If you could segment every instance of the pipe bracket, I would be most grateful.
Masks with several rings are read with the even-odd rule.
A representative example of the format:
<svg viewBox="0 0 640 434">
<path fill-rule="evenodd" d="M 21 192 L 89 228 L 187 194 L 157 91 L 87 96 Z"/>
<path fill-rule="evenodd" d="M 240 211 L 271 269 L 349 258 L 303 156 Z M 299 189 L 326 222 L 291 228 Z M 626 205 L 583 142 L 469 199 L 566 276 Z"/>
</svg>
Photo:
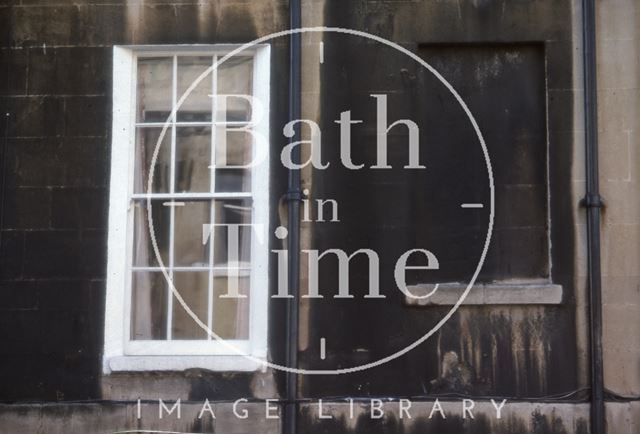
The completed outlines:
<svg viewBox="0 0 640 434">
<path fill-rule="evenodd" d="M 284 200 L 288 202 L 293 201 L 301 201 L 307 197 L 302 190 L 296 189 L 298 190 L 291 190 L 284 194 Z"/>
<path fill-rule="evenodd" d="M 600 195 L 596 193 L 587 193 L 584 198 L 580 202 L 580 206 L 588 209 L 591 208 L 604 208 L 604 201 Z"/>
</svg>

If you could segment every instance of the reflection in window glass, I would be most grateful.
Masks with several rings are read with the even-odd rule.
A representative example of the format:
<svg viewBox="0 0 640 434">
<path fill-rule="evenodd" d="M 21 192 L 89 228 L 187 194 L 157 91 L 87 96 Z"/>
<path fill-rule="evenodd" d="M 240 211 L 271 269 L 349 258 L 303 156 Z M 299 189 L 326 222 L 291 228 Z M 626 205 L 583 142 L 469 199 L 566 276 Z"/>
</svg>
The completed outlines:
<svg viewBox="0 0 640 434">
<path fill-rule="evenodd" d="M 153 155 L 157 147 L 157 155 L 154 167 L 152 185 L 151 191 L 155 193 L 164 193 L 169 192 L 169 182 L 171 171 L 171 129 L 166 130 L 161 142 L 157 144 L 163 128 L 137 128 L 135 167 L 134 192 L 139 193 L 146 193 L 148 190 L 149 174 L 151 168 Z"/>
<path fill-rule="evenodd" d="M 210 191 L 211 161 L 211 127 L 177 127 L 176 136 L 176 163 L 175 192 L 201 192 Z"/>
<path fill-rule="evenodd" d="M 207 325 L 208 307 L 208 288 L 209 272 L 176 272 L 174 275 L 174 282 L 176 290 L 181 296 L 186 304 L 201 322 Z M 194 321 L 192 317 L 188 314 L 180 303 L 176 300 L 173 304 L 172 327 L 172 335 L 173 339 L 207 339 L 207 332 Z"/>
<path fill-rule="evenodd" d="M 214 202 L 215 222 L 216 226 L 213 227 L 212 232 L 214 240 L 214 266 L 245 267 L 250 263 L 250 243 L 252 235 L 250 224 L 252 220 L 251 215 L 251 206 L 249 200 L 219 200 Z M 235 258 L 229 258 L 229 253 L 233 253 L 234 249 L 229 247 L 229 241 L 237 243 L 238 252 Z"/>
<path fill-rule="evenodd" d="M 153 249 L 149 227 L 148 205 L 146 200 L 134 203 L 134 214 L 133 265 L 136 267 L 157 267 L 161 265 L 158 262 L 157 257 Z M 153 223 L 153 232 L 160 256 L 165 266 L 169 265 L 169 258 L 168 254 L 169 248 L 170 218 L 170 208 L 163 205 L 163 201 L 157 200 L 151 201 L 151 215 Z"/>
<path fill-rule="evenodd" d="M 226 169 L 220 169 L 215 171 L 215 180 L 216 192 L 231 192 L 235 191 L 242 192 L 248 192 L 251 188 L 251 171 L 248 169 L 238 169 L 228 168 Z"/>
<path fill-rule="evenodd" d="M 203 243 L 203 225 L 210 223 L 211 201 L 190 201 L 188 202 L 181 202 L 182 206 L 175 206 L 174 253 L 174 266 L 208 267 L 209 262 L 209 242 Z"/>
<path fill-rule="evenodd" d="M 177 117 L 179 122 L 184 122 L 210 121 L 212 117 L 211 113 L 212 107 L 212 75 L 209 73 L 199 81 L 180 106 L 178 110 Z M 178 56 L 177 99 L 180 100 L 187 91 L 203 73 L 207 72 L 212 67 L 213 61 L 213 57 L 209 56 L 205 57 Z"/>
<path fill-rule="evenodd" d="M 236 56 L 229 59 L 219 65 L 218 69 L 217 92 L 218 95 L 251 95 L 253 67 L 252 66 L 252 58 Z M 224 111 L 218 110 L 216 120 L 223 121 L 233 122 L 250 120 L 251 114 L 249 102 L 244 99 L 235 97 L 227 97 Z"/>
<path fill-rule="evenodd" d="M 147 211 L 147 185 L 153 155 L 157 150 L 151 194 L 154 234 L 164 267 L 176 290 L 197 317 L 225 339 L 249 339 L 249 303 L 251 267 L 252 219 L 253 213 L 252 168 L 242 167 L 251 163 L 254 144 L 251 132 L 237 130 L 255 128 L 250 122 L 250 107 L 246 99 L 229 97 L 220 105 L 210 97 L 213 93 L 231 95 L 252 95 L 253 57 L 245 56 L 229 59 L 216 72 L 209 69 L 218 57 L 212 54 L 201 56 L 181 55 L 138 59 L 137 120 L 133 198 L 133 269 L 131 297 L 131 339 L 139 340 L 211 340 L 207 334 L 185 310 L 171 292 L 152 247 Z M 184 100 L 174 119 L 168 117 L 173 105 L 206 70 L 210 70 Z M 235 290 L 245 297 L 239 300 L 221 297 Z M 166 123 L 165 134 L 158 148 L 158 141 L 162 128 L 157 123 Z M 215 123 L 212 119 L 214 106 L 217 111 Z M 213 224 L 211 231 L 205 234 L 203 230 Z M 234 125 L 220 125 L 224 120 Z M 224 192 L 225 198 L 216 197 Z"/>
<path fill-rule="evenodd" d="M 237 278 L 238 293 L 248 297 L 239 299 L 233 298 L 226 298 L 222 297 L 230 286 L 229 277 L 222 275 L 214 277 L 213 285 L 214 287 L 214 294 L 213 319 L 212 330 L 223 339 L 249 339 L 249 278 L 246 272 L 240 272 Z M 225 312 L 234 312 L 234 315 L 225 314 Z"/>
<path fill-rule="evenodd" d="M 252 137 L 250 133 L 230 127 L 224 128 L 220 127 L 216 129 L 216 162 L 215 167 L 222 169 L 226 167 L 241 166 L 246 166 L 250 164 L 252 159 Z"/>
<path fill-rule="evenodd" d="M 137 272 L 133 272 L 132 281 L 132 305 L 131 328 L 131 339 L 136 340 L 158 340 L 166 338 L 167 322 L 167 288 L 168 286 L 165 277 L 162 272 Z"/>
<path fill-rule="evenodd" d="M 173 58 L 169 57 L 161 58 L 142 58 L 138 60 L 137 89 L 137 122 L 163 122 L 167 120 L 172 106 L 172 100 Z"/>
</svg>

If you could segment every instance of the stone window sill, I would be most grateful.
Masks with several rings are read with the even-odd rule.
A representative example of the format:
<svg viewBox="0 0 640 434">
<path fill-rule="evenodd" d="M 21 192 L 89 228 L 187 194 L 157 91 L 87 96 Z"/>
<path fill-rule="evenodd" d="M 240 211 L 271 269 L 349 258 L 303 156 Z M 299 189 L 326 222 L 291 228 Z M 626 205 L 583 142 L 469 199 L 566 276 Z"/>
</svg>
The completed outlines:
<svg viewBox="0 0 640 434">
<path fill-rule="evenodd" d="M 558 305 L 562 303 L 563 297 L 563 289 L 561 285 L 554 284 L 547 282 L 519 282 L 515 283 L 503 282 L 486 284 L 475 284 L 461 305 Z M 453 282 L 439 284 L 438 289 L 429 298 L 421 299 L 406 297 L 404 301 L 406 305 L 419 307 L 434 306 L 454 306 L 466 288 L 466 284 Z M 436 284 L 421 284 L 408 286 L 408 290 L 416 296 L 422 296 L 428 294 L 434 290 Z"/>
<path fill-rule="evenodd" d="M 214 356 L 122 356 L 112 357 L 107 360 L 106 373 L 127 372 L 154 371 L 183 371 L 189 369 L 202 369 L 212 371 L 235 372 L 252 372 L 264 369 L 264 364 L 239 355 L 218 355 Z"/>
</svg>

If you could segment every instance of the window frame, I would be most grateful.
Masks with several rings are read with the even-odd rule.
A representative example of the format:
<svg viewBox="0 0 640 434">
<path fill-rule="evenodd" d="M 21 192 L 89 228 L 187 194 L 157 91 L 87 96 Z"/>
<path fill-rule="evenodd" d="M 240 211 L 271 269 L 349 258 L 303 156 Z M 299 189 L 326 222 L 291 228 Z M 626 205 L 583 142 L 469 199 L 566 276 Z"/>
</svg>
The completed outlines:
<svg viewBox="0 0 640 434">
<path fill-rule="evenodd" d="M 215 340 L 130 340 L 130 334 L 134 195 L 134 182 L 136 134 L 138 123 L 136 118 L 137 68 L 138 59 L 142 57 L 223 55 L 242 46 L 238 44 L 217 44 L 210 45 L 138 46 L 113 46 L 113 111 L 107 266 L 103 370 L 105 374 L 115 371 L 177 370 L 200 368 L 217 371 L 252 371 L 260 368 L 267 355 L 268 297 L 268 250 L 266 234 L 269 220 L 269 150 L 267 145 L 265 161 L 251 170 L 252 223 L 262 223 L 265 236 L 260 244 L 257 236 L 252 233 L 249 311 L 249 339 L 228 341 L 250 358 Z M 252 128 L 269 142 L 270 50 L 269 44 L 253 46 L 242 51 L 242 55 L 249 53 L 253 58 L 252 95 L 262 103 L 263 113 Z M 204 193 L 209 198 L 236 198 L 235 193 Z M 176 63 L 174 59 L 173 77 L 175 90 Z M 219 123 L 214 116 L 211 121 L 212 127 Z M 201 193 L 189 193 L 187 197 L 203 195 Z M 256 152 L 254 139 L 252 153 Z M 215 128 L 211 135 L 215 137 Z"/>
</svg>

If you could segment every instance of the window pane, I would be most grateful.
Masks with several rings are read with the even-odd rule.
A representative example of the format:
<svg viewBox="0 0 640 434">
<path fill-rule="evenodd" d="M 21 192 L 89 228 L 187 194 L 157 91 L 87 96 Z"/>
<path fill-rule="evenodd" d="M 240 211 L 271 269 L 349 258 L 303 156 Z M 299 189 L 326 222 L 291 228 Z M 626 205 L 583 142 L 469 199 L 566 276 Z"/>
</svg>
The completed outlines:
<svg viewBox="0 0 640 434">
<path fill-rule="evenodd" d="M 233 200 L 218 200 L 214 202 L 215 212 L 215 223 L 222 226 L 214 226 L 212 232 L 214 239 L 214 266 L 219 267 L 225 267 L 228 265 L 234 267 L 244 267 L 249 266 L 251 249 L 251 245 L 252 227 L 248 226 L 251 222 L 251 201 L 247 199 L 235 199 Z M 237 247 L 237 251 L 236 258 L 229 258 L 229 251 L 233 254 L 234 244 L 229 244 L 230 239 Z M 234 230 L 238 231 L 234 234 Z"/>
<path fill-rule="evenodd" d="M 137 118 L 138 122 L 162 122 L 166 121 L 170 113 L 172 104 L 172 82 L 173 60 L 170 56 L 165 58 L 141 58 L 138 62 L 137 101 Z"/>
<path fill-rule="evenodd" d="M 134 202 L 134 229 L 133 252 L 133 265 L 142 267 L 159 266 L 155 252 L 154 252 L 151 240 L 149 227 L 147 201 L 143 200 Z M 170 221 L 170 207 L 163 205 L 164 201 L 158 200 L 153 200 L 151 204 L 153 231 L 159 252 L 162 260 L 165 266 L 169 265 L 168 260 Z"/>
<path fill-rule="evenodd" d="M 229 166 L 245 166 L 251 163 L 252 159 L 252 138 L 251 133 L 244 131 L 239 131 L 232 128 L 217 127 L 216 132 L 216 168 L 220 167 L 223 168 Z"/>
<path fill-rule="evenodd" d="M 158 153 L 154 167 L 152 186 L 152 193 L 165 193 L 169 191 L 169 186 L 171 157 L 171 129 L 167 129 L 160 144 L 157 144 L 163 128 L 138 128 L 136 138 L 136 144 L 134 192 L 139 193 L 146 193 L 148 190 L 148 181 L 153 155 L 157 147 Z"/>
<path fill-rule="evenodd" d="M 217 95 L 252 95 L 251 91 L 252 87 L 253 61 L 251 57 L 234 56 L 218 66 Z M 245 99 L 230 97 L 226 99 L 226 113 L 221 111 L 219 105 L 216 117 L 217 121 L 249 121 L 251 114 L 250 105 Z"/>
<path fill-rule="evenodd" d="M 210 71 L 196 86 L 188 95 L 180 107 L 177 114 L 177 118 L 179 122 L 184 121 L 192 122 L 199 121 L 210 121 L 212 117 L 211 113 L 212 107 L 212 75 Z M 213 61 L 213 57 L 195 57 L 179 56 L 178 61 L 177 96 L 179 101 L 185 93 L 198 77 L 212 67 Z"/>
<path fill-rule="evenodd" d="M 247 169 L 232 169 L 219 169 L 215 171 L 215 177 L 216 181 L 215 188 L 215 192 L 249 192 L 251 189 L 251 171 Z"/>
<path fill-rule="evenodd" d="M 176 289 L 192 312 L 205 324 L 207 324 L 208 308 L 208 284 L 209 272 L 174 272 L 174 284 Z M 187 312 L 174 296 L 173 304 L 172 339 L 178 340 L 185 339 L 207 339 L 207 332 L 201 328 Z"/>
<path fill-rule="evenodd" d="M 214 332 L 223 339 L 249 339 L 249 279 L 248 272 L 240 272 L 238 277 L 232 278 L 223 275 L 214 277 L 214 295 L 213 299 L 212 330 Z M 238 294 L 248 296 L 245 298 L 221 298 L 221 296 L 227 294 L 233 279 L 237 279 Z"/>
<path fill-rule="evenodd" d="M 175 206 L 174 262 L 176 266 L 209 266 L 209 253 L 210 245 L 208 241 L 204 246 L 202 242 L 203 224 L 210 224 L 210 215 L 211 201 L 200 201 L 196 202 L 183 202 L 184 206 Z"/>
<path fill-rule="evenodd" d="M 175 192 L 205 192 L 210 191 L 211 139 L 211 128 L 207 127 L 178 127 L 176 133 L 176 181 Z"/>
<path fill-rule="evenodd" d="M 132 277 L 131 324 L 131 340 L 161 340 L 166 339 L 167 309 L 167 283 L 164 274 L 160 272 L 134 272 Z"/>
</svg>

